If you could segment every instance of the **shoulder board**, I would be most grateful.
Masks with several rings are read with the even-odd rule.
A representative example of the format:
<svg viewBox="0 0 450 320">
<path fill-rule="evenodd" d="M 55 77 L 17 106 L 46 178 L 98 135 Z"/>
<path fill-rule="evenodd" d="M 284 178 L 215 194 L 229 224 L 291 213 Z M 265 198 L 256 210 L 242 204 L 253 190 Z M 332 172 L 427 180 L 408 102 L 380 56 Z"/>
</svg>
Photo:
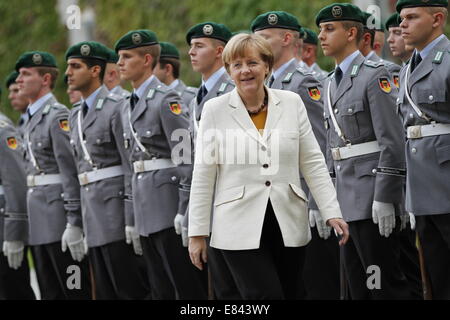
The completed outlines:
<svg viewBox="0 0 450 320">
<path fill-rule="evenodd" d="M 8 126 L 9 125 L 7 121 L 3 120 L 0 120 L 0 127 L 3 128 Z"/>
<path fill-rule="evenodd" d="M 196 95 L 197 89 L 193 87 L 187 86 L 185 90 L 186 91 L 195 95 Z"/>
<path fill-rule="evenodd" d="M 119 101 L 121 98 L 122 97 L 118 95 L 113 93 L 109 93 L 106 97 L 106 99 L 111 100 L 115 102 Z"/>
<path fill-rule="evenodd" d="M 351 72 L 350 76 L 352 77 L 356 77 L 358 75 L 360 67 L 358 64 L 356 64 L 352 66 Z"/>
<path fill-rule="evenodd" d="M 383 66 L 386 64 L 382 61 L 376 62 L 369 60 L 365 60 L 364 63 L 366 65 L 373 68 L 377 68 L 381 66 Z"/>
<path fill-rule="evenodd" d="M 289 83 L 291 81 L 293 74 L 293 72 L 289 72 L 289 74 L 288 72 L 282 81 L 282 83 Z"/>
<path fill-rule="evenodd" d="M 227 82 L 222 82 L 218 90 L 219 95 L 220 94 L 224 93 L 228 84 Z"/>
<path fill-rule="evenodd" d="M 315 72 L 312 72 L 308 70 L 301 66 L 300 66 L 295 70 L 298 72 L 302 74 L 303 75 L 314 75 Z"/>
<path fill-rule="evenodd" d="M 101 110 L 103 108 L 103 104 L 105 99 L 98 99 L 95 109 L 97 110 Z"/>
<path fill-rule="evenodd" d="M 443 51 L 438 51 L 435 56 L 432 62 L 432 63 L 439 64 L 442 62 L 443 56 Z"/>
<path fill-rule="evenodd" d="M 157 91 L 158 92 L 163 93 L 167 92 L 167 87 L 160 85 L 159 85 L 155 88 L 150 88 L 150 90 L 148 92 L 146 99 L 148 99 L 150 100 L 154 98 Z"/>
</svg>

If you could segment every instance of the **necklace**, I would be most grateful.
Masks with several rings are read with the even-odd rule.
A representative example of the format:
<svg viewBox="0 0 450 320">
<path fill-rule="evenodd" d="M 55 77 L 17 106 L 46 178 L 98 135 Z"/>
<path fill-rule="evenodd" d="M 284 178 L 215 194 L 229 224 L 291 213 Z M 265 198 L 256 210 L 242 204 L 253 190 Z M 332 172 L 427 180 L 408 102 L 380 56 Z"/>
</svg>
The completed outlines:
<svg viewBox="0 0 450 320">
<path fill-rule="evenodd" d="M 256 115 L 258 114 L 267 106 L 268 102 L 268 95 L 266 91 L 265 92 L 265 96 L 263 102 L 260 106 L 256 111 L 253 111 L 247 110 L 250 116 L 251 115 Z"/>
</svg>

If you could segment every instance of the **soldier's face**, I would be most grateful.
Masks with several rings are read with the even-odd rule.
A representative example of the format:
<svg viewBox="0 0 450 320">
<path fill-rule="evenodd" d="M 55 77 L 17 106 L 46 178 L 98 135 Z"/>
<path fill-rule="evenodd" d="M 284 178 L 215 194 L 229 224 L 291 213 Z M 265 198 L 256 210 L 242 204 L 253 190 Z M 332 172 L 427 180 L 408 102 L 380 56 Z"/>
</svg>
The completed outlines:
<svg viewBox="0 0 450 320">
<path fill-rule="evenodd" d="M 28 99 L 21 94 L 20 93 L 19 89 L 19 85 L 15 83 L 14 83 L 10 85 L 8 89 L 9 93 L 8 98 L 10 101 L 11 105 L 15 111 L 23 112 L 25 111 L 28 105 Z"/>
<path fill-rule="evenodd" d="M 121 80 L 131 81 L 135 81 L 141 78 L 145 73 L 148 67 L 148 61 L 146 61 L 146 57 L 150 56 L 149 54 L 143 55 L 139 53 L 137 49 L 131 49 L 129 50 L 119 50 L 118 55 L 119 53 L 119 59 L 117 63 L 119 69 Z"/>
<path fill-rule="evenodd" d="M 390 27 L 389 30 L 389 35 L 387 39 L 388 44 L 393 56 L 396 57 L 400 57 L 404 56 L 406 52 L 405 48 L 405 44 L 403 39 L 401 35 L 402 31 L 400 27 Z"/>
<path fill-rule="evenodd" d="M 70 58 L 67 62 L 67 68 L 65 73 L 67 77 L 67 82 L 69 89 L 74 90 L 79 90 L 83 91 L 85 89 L 89 87 L 93 79 L 93 75 L 92 70 L 95 67 L 89 68 L 80 58 Z"/>
<path fill-rule="evenodd" d="M 153 72 L 155 75 L 161 82 L 166 83 L 167 75 L 167 71 L 165 68 L 161 68 L 161 64 L 158 62 L 153 71 Z"/>
<path fill-rule="evenodd" d="M 402 20 L 400 24 L 400 28 L 402 29 L 402 36 L 406 45 L 408 45 L 422 49 L 423 49 L 424 45 L 428 43 L 430 35 L 431 35 L 438 24 L 436 24 L 436 14 L 431 13 L 428 8 L 420 7 L 415 7 L 413 8 L 403 8 L 401 11 L 400 16 Z"/>
<path fill-rule="evenodd" d="M 66 91 L 69 97 L 69 100 L 71 104 L 74 104 L 82 99 L 82 93 L 80 91 L 76 90 L 75 90 L 68 88 L 67 91 Z"/>
<path fill-rule="evenodd" d="M 283 51 L 284 41 L 284 36 L 286 32 L 286 31 L 279 28 L 269 28 L 267 29 L 259 30 L 254 33 L 258 35 L 259 35 L 266 39 L 269 43 L 271 47 L 274 56 L 275 64 L 279 60 L 281 56 Z"/>
<path fill-rule="evenodd" d="M 340 54 L 346 47 L 348 43 L 348 31 L 343 26 L 341 22 L 334 21 L 328 22 L 320 23 L 320 32 L 318 36 L 323 52 L 325 56 L 336 56 Z"/>
<path fill-rule="evenodd" d="M 230 76 L 234 82 L 239 92 L 246 94 L 252 94 L 263 88 L 265 78 L 269 72 L 269 67 L 267 63 L 263 61 L 260 55 L 256 49 L 250 47 L 243 57 L 237 57 L 230 62 L 229 69 Z"/>
<path fill-rule="evenodd" d="M 28 99 L 34 99 L 40 93 L 44 86 L 45 81 L 44 77 L 39 74 L 36 68 L 30 67 L 32 68 L 28 68 L 22 67 L 24 68 L 20 68 L 18 77 L 15 82 L 19 85 L 19 93 L 24 97 Z"/>
<path fill-rule="evenodd" d="M 222 51 L 218 52 L 217 47 L 214 43 L 212 39 L 206 38 L 195 38 L 191 40 L 190 49 L 188 53 L 190 57 L 191 61 L 192 69 L 196 72 L 202 73 L 206 73 L 211 70 L 214 66 L 218 57 L 220 58 Z"/>
</svg>

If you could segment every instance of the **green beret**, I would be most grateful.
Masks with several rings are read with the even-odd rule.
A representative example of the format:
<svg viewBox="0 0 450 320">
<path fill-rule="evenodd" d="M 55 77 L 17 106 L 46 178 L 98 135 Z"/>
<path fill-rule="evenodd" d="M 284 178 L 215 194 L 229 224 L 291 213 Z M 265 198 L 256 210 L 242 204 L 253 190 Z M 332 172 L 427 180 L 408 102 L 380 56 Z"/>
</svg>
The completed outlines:
<svg viewBox="0 0 450 320">
<path fill-rule="evenodd" d="M 98 42 L 90 41 L 84 41 L 71 46 L 66 52 L 65 57 L 66 61 L 71 58 L 94 59 L 99 59 L 104 61 L 108 61 L 109 55 L 108 48 L 104 45 Z"/>
<path fill-rule="evenodd" d="M 362 14 L 364 18 L 364 27 L 367 29 L 373 29 L 376 31 L 380 31 L 384 32 L 384 27 L 380 20 L 377 17 L 370 13 L 366 12 L 362 12 Z"/>
<path fill-rule="evenodd" d="M 7 77 L 5 82 L 6 84 L 6 88 L 8 89 L 11 84 L 15 83 L 17 78 L 19 74 L 17 71 L 14 71 L 10 73 Z"/>
<path fill-rule="evenodd" d="M 391 27 L 399 27 L 399 15 L 398 13 L 394 13 L 387 19 L 385 23 L 385 27 L 387 30 Z"/>
<path fill-rule="evenodd" d="M 109 55 L 107 61 L 107 63 L 112 63 L 117 64 L 117 63 L 119 59 L 119 58 L 118 54 L 113 50 L 109 48 L 107 48 L 108 50 Z"/>
<path fill-rule="evenodd" d="M 25 68 L 34 67 L 53 67 L 57 68 L 56 61 L 55 57 L 51 54 L 47 52 L 39 51 L 32 51 L 30 52 L 26 52 L 20 56 L 15 65 L 15 70 L 19 72 L 20 68 L 25 67 Z"/>
<path fill-rule="evenodd" d="M 297 18 L 291 14 L 283 11 L 271 11 L 265 13 L 258 16 L 252 21 L 250 29 L 252 30 L 252 32 L 269 28 L 277 28 L 288 29 L 296 31 L 301 32 L 301 27 Z"/>
<path fill-rule="evenodd" d="M 304 42 L 305 43 L 310 43 L 308 44 L 318 45 L 318 37 L 316 33 L 312 30 L 304 27 L 302 28 L 305 34 L 304 38 L 303 36 Z"/>
<path fill-rule="evenodd" d="M 402 9 L 403 8 L 416 7 L 420 7 L 424 6 L 429 7 L 447 7 L 448 5 L 448 0 L 398 0 L 396 6 L 396 10 L 399 14 Z"/>
<path fill-rule="evenodd" d="M 158 44 L 158 40 L 156 35 L 153 31 L 144 29 L 145 30 L 134 30 L 130 31 L 123 36 L 116 42 L 115 47 L 115 51 L 131 49 L 144 46 L 149 46 L 153 45 Z"/>
<path fill-rule="evenodd" d="M 212 38 L 220 40 L 227 43 L 232 36 L 231 32 L 225 25 L 213 22 L 205 22 L 196 25 L 190 28 L 187 33 L 186 38 L 187 43 L 190 44 L 192 38 Z"/>
<path fill-rule="evenodd" d="M 321 22 L 338 21 L 355 21 L 360 23 L 365 24 L 365 19 L 359 7 L 349 3 L 334 3 L 321 9 L 317 15 L 315 20 L 317 27 Z"/>
<path fill-rule="evenodd" d="M 180 59 L 180 55 L 178 50 L 175 45 L 169 42 L 160 42 L 161 50 L 160 58 L 166 57 L 167 58 L 171 58 Z"/>
</svg>

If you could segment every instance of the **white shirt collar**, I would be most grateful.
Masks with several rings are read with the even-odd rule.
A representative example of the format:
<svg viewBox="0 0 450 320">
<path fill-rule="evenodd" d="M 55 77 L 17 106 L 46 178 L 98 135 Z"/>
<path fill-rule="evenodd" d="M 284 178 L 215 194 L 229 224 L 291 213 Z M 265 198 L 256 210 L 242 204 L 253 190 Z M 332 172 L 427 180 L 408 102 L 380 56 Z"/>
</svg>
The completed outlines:
<svg viewBox="0 0 450 320">
<path fill-rule="evenodd" d="M 173 89 L 178 86 L 179 82 L 179 79 L 175 79 L 168 87 L 171 89 Z"/>
<path fill-rule="evenodd" d="M 226 71 L 224 67 L 220 67 L 213 75 L 210 76 L 206 82 L 202 80 L 202 86 L 203 84 L 206 88 L 208 92 L 213 88 L 219 79 Z"/>
<path fill-rule="evenodd" d="M 36 101 L 28 106 L 28 109 L 31 116 L 32 116 L 43 106 L 46 101 L 53 97 L 53 96 L 52 92 L 50 92 L 40 98 Z"/>
<path fill-rule="evenodd" d="M 357 50 L 356 51 L 346 57 L 339 65 L 343 75 L 344 75 L 349 68 L 354 59 L 361 53 L 359 52 L 361 51 Z"/>
<path fill-rule="evenodd" d="M 140 98 L 142 97 L 145 90 L 150 83 L 155 77 L 153 74 L 139 86 L 139 88 L 133 90 L 134 93 Z"/>
<path fill-rule="evenodd" d="M 281 66 L 276 70 L 274 70 L 272 74 L 275 80 L 282 74 L 293 60 L 297 60 L 294 58 L 292 58 L 292 59 L 288 61 Z"/>
<path fill-rule="evenodd" d="M 419 52 L 421 56 L 422 60 L 424 60 L 427 56 L 438 43 L 439 42 L 444 38 L 446 37 L 444 36 L 446 35 L 442 34 L 427 45 L 423 50 Z"/>
<path fill-rule="evenodd" d="M 88 98 L 84 99 L 82 99 L 82 103 L 86 103 L 89 109 L 91 108 L 98 94 L 102 87 L 101 86 L 95 90 Z"/>
</svg>

